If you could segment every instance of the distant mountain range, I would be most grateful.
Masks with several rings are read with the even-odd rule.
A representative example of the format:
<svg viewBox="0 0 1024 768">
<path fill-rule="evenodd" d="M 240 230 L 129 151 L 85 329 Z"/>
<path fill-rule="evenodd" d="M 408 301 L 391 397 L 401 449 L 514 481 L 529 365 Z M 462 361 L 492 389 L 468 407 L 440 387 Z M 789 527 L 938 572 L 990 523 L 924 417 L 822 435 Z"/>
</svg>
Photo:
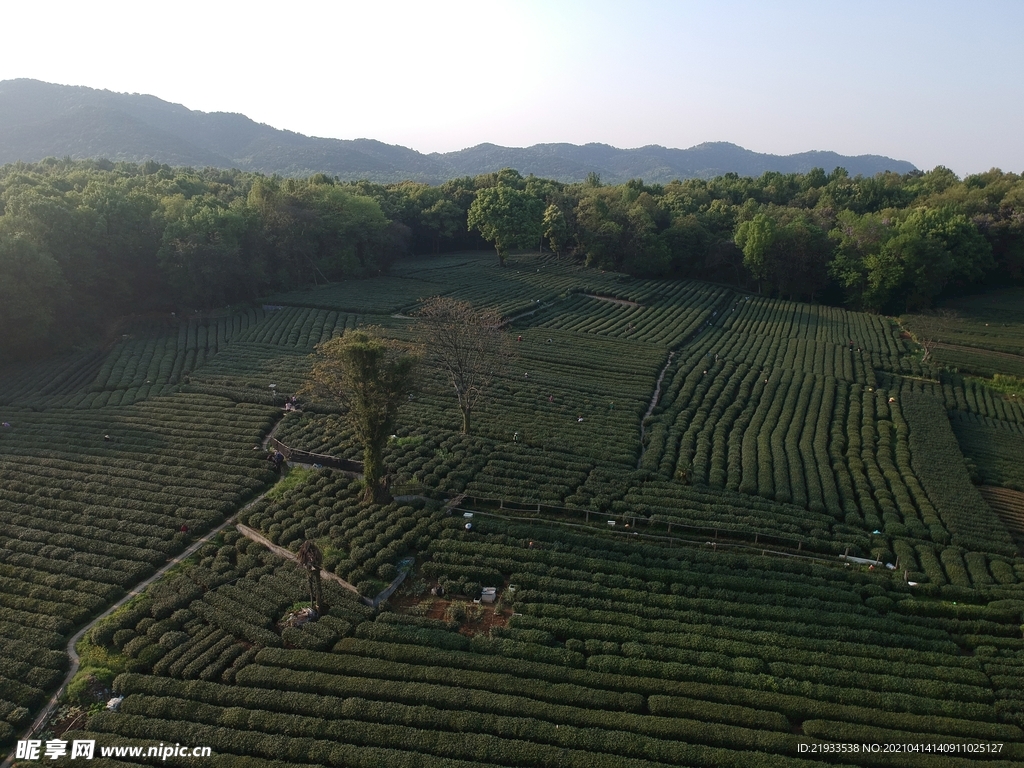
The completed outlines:
<svg viewBox="0 0 1024 768">
<path fill-rule="evenodd" d="M 427 154 L 369 139 L 348 140 L 316 138 L 259 124 L 241 114 L 200 112 L 150 96 L 52 84 L 28 79 L 0 81 L 0 164 L 19 161 L 34 162 L 46 157 L 99 158 L 137 162 L 153 160 L 175 166 L 234 168 L 288 176 L 305 176 L 319 171 L 345 180 L 366 179 L 381 182 L 414 180 L 431 183 L 513 167 L 522 173 L 564 181 L 582 181 L 592 171 L 611 184 L 638 177 L 652 183 L 664 183 L 674 179 L 709 178 L 731 172 L 744 176 L 759 176 L 766 171 L 805 172 L 817 166 L 829 171 L 841 165 L 852 175 L 870 176 L 888 169 L 902 174 L 916 169 L 911 163 L 876 155 L 846 156 L 822 150 L 783 156 L 757 153 L 726 142 L 705 143 L 685 150 L 652 145 L 636 149 L 620 149 L 604 144 L 540 144 L 521 149 L 485 144 L 454 152 Z"/>
</svg>

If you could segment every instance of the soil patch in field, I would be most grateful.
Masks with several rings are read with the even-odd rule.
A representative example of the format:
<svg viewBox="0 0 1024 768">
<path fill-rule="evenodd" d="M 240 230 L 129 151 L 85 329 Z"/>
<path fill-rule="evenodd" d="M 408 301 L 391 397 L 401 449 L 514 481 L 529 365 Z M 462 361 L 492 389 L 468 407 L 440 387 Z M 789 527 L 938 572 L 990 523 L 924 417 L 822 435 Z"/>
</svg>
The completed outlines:
<svg viewBox="0 0 1024 768">
<path fill-rule="evenodd" d="M 505 627 L 512 614 L 511 608 L 498 608 L 493 604 L 476 603 L 468 598 L 456 598 L 452 599 L 432 596 L 428 591 L 426 595 L 412 595 L 408 594 L 396 595 L 389 599 L 388 604 L 395 612 L 421 616 L 440 621 L 455 621 L 453 614 L 463 614 L 465 618 L 459 619 L 460 626 L 459 633 L 470 638 L 478 634 L 488 635 L 493 627 Z"/>
<path fill-rule="evenodd" d="M 71 730 L 83 730 L 90 710 L 80 706 L 66 706 L 58 709 L 47 725 L 46 731 L 51 732 L 54 738 L 59 738 Z M 106 695 L 110 695 L 108 690 Z"/>
</svg>

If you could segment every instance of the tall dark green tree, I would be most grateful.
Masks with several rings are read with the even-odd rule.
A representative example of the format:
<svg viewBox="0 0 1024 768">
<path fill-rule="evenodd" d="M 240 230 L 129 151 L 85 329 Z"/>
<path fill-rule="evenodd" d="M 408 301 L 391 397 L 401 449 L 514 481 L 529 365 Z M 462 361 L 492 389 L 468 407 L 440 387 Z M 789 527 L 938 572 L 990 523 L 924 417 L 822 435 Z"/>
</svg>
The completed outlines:
<svg viewBox="0 0 1024 768">
<path fill-rule="evenodd" d="M 800 212 L 778 230 L 774 248 L 773 283 L 780 295 L 790 298 L 814 301 L 828 283 L 828 264 L 833 252 L 833 245 L 826 233 L 810 216 Z"/>
<path fill-rule="evenodd" d="M 518 175 L 506 169 L 498 173 L 498 185 L 479 190 L 468 212 L 467 221 L 468 228 L 478 230 L 484 239 L 492 243 L 497 255 L 499 266 L 505 266 L 505 260 L 510 250 L 517 248 L 529 248 L 539 243 L 542 233 L 543 201 L 517 186 Z"/>
<path fill-rule="evenodd" d="M 743 252 L 745 265 L 758 283 L 759 291 L 762 291 L 763 283 L 772 275 L 773 267 L 772 258 L 778 235 L 778 225 L 773 217 L 760 212 L 750 220 L 741 222 L 738 226 L 734 237 L 735 243 Z"/>
<path fill-rule="evenodd" d="M 364 464 L 365 499 L 382 503 L 390 499 L 389 486 L 384 469 L 383 454 L 387 441 L 397 425 L 399 410 L 415 387 L 414 371 L 418 358 L 410 348 L 383 336 L 380 329 L 370 327 L 339 336 L 317 345 L 313 358 L 313 364 L 304 390 L 318 398 L 344 404 L 347 418 L 363 448 Z"/>
<path fill-rule="evenodd" d="M 548 240 L 551 250 L 557 254 L 563 253 L 568 249 L 570 242 L 570 229 L 564 213 L 558 205 L 551 203 L 545 210 L 542 221 L 544 237 Z"/>
<path fill-rule="evenodd" d="M 207 309 L 240 300 L 250 300 L 256 297 L 261 276 L 256 266 L 246 261 L 242 249 L 246 228 L 246 219 L 240 211 L 209 200 L 195 200 L 188 203 L 180 218 L 166 225 L 159 254 L 160 262 L 178 299 L 187 304 Z"/>
<path fill-rule="evenodd" d="M 30 354 L 43 345 L 53 331 L 59 294 L 64 283 L 58 263 L 26 233 L 6 231 L 6 227 L 0 227 L 0 329 L 0 358 L 9 359 Z"/>
<path fill-rule="evenodd" d="M 912 211 L 896 224 L 896 235 L 883 246 L 882 254 L 902 278 L 896 286 L 905 297 L 905 307 L 912 310 L 930 307 L 934 299 L 952 282 L 966 283 L 980 279 L 993 264 L 991 248 L 964 215 L 947 208 L 938 210 L 920 208 Z M 889 304 L 899 301 L 899 297 L 890 297 Z"/>
<path fill-rule="evenodd" d="M 847 305 L 856 309 L 878 309 L 885 301 L 891 289 L 887 286 L 891 280 L 878 270 L 885 263 L 880 257 L 882 246 L 894 235 L 889 220 L 881 214 L 871 213 L 859 215 L 849 209 L 838 214 L 835 227 L 828 233 L 835 246 L 833 259 L 829 266 L 830 274 L 846 292 Z M 895 284 L 900 280 L 897 276 Z"/>
</svg>

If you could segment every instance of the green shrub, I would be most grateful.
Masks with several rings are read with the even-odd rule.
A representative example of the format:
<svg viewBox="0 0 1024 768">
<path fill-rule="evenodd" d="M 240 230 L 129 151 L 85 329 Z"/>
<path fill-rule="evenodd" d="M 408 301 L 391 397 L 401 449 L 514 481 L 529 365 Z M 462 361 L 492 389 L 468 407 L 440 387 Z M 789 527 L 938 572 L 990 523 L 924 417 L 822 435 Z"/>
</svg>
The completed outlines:
<svg viewBox="0 0 1024 768">
<path fill-rule="evenodd" d="M 88 667 L 79 671 L 68 685 L 66 692 L 67 699 L 72 703 L 82 705 L 88 705 L 96 702 L 90 697 L 90 692 L 98 687 L 110 687 L 115 679 L 115 674 L 106 668 Z"/>
</svg>

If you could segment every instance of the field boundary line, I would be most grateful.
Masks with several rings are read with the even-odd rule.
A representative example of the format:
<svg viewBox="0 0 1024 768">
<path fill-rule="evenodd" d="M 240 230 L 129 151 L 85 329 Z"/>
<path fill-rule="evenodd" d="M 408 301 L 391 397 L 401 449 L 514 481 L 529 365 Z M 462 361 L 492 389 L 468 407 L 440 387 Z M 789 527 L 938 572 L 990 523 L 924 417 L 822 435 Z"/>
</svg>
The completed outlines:
<svg viewBox="0 0 1024 768">
<path fill-rule="evenodd" d="M 562 299 L 557 298 L 549 303 L 539 303 L 539 305 L 533 309 L 505 318 L 497 327 L 502 328 L 509 325 L 522 318 L 534 315 L 541 310 L 553 306 Z"/>
<path fill-rule="evenodd" d="M 709 540 L 704 536 L 684 537 L 653 533 L 609 529 L 605 530 L 584 524 L 546 518 L 522 517 L 459 507 L 467 513 L 510 521 L 535 524 L 540 523 L 556 526 L 580 529 L 594 534 L 598 531 L 620 537 L 657 540 L 685 546 L 700 548 L 709 548 L 713 550 L 740 549 L 760 552 L 762 556 L 772 555 L 786 558 L 808 560 L 834 566 L 845 567 L 846 563 L 842 562 L 842 556 L 829 557 L 818 553 L 790 552 L 740 540 L 719 539 Z"/>
<path fill-rule="evenodd" d="M 621 299 L 609 296 L 604 296 L 591 293 L 582 293 L 581 295 L 590 298 L 615 304 L 636 307 L 640 307 L 644 306 L 637 302 L 625 299 Z"/>
<path fill-rule="evenodd" d="M 936 342 L 928 342 L 933 344 L 935 349 L 943 349 L 987 355 L 995 356 L 1004 359 L 1012 360 L 1024 364 L 1024 356 L 1012 353 L 995 350 L 976 346 L 956 344 L 934 341 Z"/>
</svg>

